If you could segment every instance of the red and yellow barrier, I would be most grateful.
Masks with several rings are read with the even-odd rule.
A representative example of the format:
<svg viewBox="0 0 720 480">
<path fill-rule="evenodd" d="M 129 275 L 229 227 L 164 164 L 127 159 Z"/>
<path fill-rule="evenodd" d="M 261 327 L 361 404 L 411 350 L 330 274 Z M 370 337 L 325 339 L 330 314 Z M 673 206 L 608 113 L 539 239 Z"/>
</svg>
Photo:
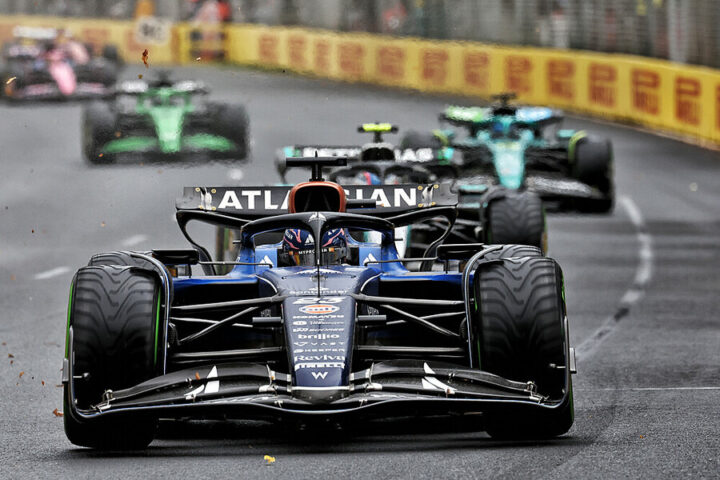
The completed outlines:
<svg viewBox="0 0 720 480">
<path fill-rule="evenodd" d="M 520 47 L 514 48 L 470 42 L 455 42 L 406 39 L 365 34 L 339 33 L 319 30 L 251 25 L 226 26 L 226 58 L 233 63 L 283 69 L 299 73 L 346 81 L 355 81 L 434 92 L 481 96 L 504 91 L 515 91 L 523 102 L 553 106 L 643 125 L 720 143 L 720 71 L 634 56 Z"/>
</svg>

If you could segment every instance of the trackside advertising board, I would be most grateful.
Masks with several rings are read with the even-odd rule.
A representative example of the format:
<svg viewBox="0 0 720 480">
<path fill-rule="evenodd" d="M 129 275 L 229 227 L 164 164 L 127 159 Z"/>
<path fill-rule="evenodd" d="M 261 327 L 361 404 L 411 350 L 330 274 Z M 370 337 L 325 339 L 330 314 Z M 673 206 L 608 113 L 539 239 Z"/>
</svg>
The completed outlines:
<svg viewBox="0 0 720 480">
<path fill-rule="evenodd" d="M 709 68 L 691 66 L 634 56 L 605 54 L 581 51 L 504 47 L 471 42 L 432 41 L 412 38 L 397 38 L 378 35 L 330 32 L 321 30 L 253 25 L 231 25 L 226 27 L 227 60 L 239 64 L 281 69 L 344 81 L 373 83 L 431 92 L 484 96 L 505 91 L 516 91 L 521 102 L 551 106 L 632 122 L 720 143 L 720 72 Z"/>
</svg>

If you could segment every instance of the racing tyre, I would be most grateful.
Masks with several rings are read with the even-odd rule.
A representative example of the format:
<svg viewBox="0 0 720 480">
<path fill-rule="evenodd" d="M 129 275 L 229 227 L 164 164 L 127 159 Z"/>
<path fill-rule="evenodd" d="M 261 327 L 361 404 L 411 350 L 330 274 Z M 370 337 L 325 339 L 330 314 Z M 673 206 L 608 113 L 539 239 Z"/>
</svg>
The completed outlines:
<svg viewBox="0 0 720 480">
<path fill-rule="evenodd" d="M 508 191 L 501 196 L 490 200 L 488 204 L 480 214 L 483 221 L 483 239 L 485 243 L 502 244 L 520 244 L 534 246 L 540 248 L 543 252 L 547 252 L 547 230 L 544 210 L 541 198 L 533 192 L 523 191 Z"/>
<path fill-rule="evenodd" d="M 248 153 L 249 121 L 247 113 L 245 109 L 242 105 L 215 105 L 215 116 L 217 123 L 219 133 L 231 140 L 238 147 L 234 155 L 239 159 L 245 159 Z"/>
<path fill-rule="evenodd" d="M 524 250 L 508 248 L 501 257 L 508 259 L 502 263 L 482 266 L 478 270 L 475 294 L 478 310 L 475 335 L 478 343 L 480 368 L 508 379 L 523 382 L 532 381 L 536 384 L 538 393 L 554 400 L 564 400 L 556 409 L 545 412 L 516 412 L 510 417 L 489 412 L 485 421 L 486 431 L 494 438 L 512 439 L 525 438 L 548 438 L 566 433 L 572 425 L 574 416 L 571 384 L 569 395 L 565 395 L 565 370 L 554 367 L 566 365 L 566 353 L 565 310 L 562 272 L 558 264 L 550 258 L 533 256 L 517 257 Z"/>
<path fill-rule="evenodd" d="M 103 153 L 104 146 L 115 138 L 116 126 L 116 119 L 114 114 L 109 105 L 99 102 L 93 102 L 84 109 L 82 122 L 83 128 L 83 152 L 88 162 L 95 164 L 103 164 L 112 163 L 114 159 L 113 155 Z"/>
<path fill-rule="evenodd" d="M 130 387 L 158 375 L 156 333 L 160 294 L 157 280 L 153 273 L 132 267 L 104 266 L 90 266 L 79 269 L 73 281 L 69 310 L 69 325 L 72 329 L 73 340 L 69 358 L 73 363 L 75 394 L 75 406 L 70 408 L 71 396 L 68 383 L 64 388 L 64 419 L 66 436 L 75 445 L 100 449 L 134 449 L 146 447 L 153 440 L 158 420 L 145 417 L 120 418 L 116 417 L 102 418 L 87 423 L 75 417 L 75 409 L 87 409 L 101 401 L 103 392 Z"/>
<path fill-rule="evenodd" d="M 120 56 L 116 45 L 111 45 L 109 44 L 102 47 L 102 57 L 107 60 L 116 64 L 120 64 Z"/>
<path fill-rule="evenodd" d="M 400 143 L 402 149 L 435 148 L 440 148 L 444 146 L 441 141 L 437 136 L 431 132 L 421 132 L 410 130 L 403 137 Z"/>
<path fill-rule="evenodd" d="M 580 181 L 598 189 L 605 197 L 601 199 L 595 199 L 581 200 L 577 202 L 578 210 L 584 212 L 590 212 L 603 213 L 611 211 L 614 203 L 613 172 L 613 159 L 612 146 L 610 140 L 591 137 L 584 137 L 578 141 L 574 155 L 573 175 Z"/>
</svg>

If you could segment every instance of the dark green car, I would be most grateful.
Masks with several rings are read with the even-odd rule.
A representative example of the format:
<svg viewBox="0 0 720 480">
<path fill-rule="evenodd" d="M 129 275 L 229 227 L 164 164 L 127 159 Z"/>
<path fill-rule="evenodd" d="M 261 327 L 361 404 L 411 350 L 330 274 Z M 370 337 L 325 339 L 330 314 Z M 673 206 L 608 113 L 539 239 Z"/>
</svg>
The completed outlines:
<svg viewBox="0 0 720 480">
<path fill-rule="evenodd" d="M 89 105 L 83 110 L 83 153 L 90 163 L 111 163 L 121 156 L 139 156 L 151 159 L 195 159 L 199 156 L 215 159 L 241 160 L 247 158 L 249 126 L 248 117 L 243 105 L 232 105 L 209 102 L 205 98 L 208 91 L 202 84 L 189 81 L 171 82 L 164 78 L 150 84 L 142 81 L 124 82 L 117 88 L 114 100 L 109 102 L 96 102 Z"/>
</svg>

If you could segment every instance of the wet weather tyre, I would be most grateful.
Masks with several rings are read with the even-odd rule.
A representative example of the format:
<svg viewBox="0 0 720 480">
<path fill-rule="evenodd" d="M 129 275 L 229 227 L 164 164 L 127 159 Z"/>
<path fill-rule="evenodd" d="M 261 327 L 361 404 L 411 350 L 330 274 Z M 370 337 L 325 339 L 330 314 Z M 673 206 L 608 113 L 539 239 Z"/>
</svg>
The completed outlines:
<svg viewBox="0 0 720 480">
<path fill-rule="evenodd" d="M 82 132 L 83 152 L 87 161 L 94 164 L 103 164 L 110 163 L 114 160 L 113 155 L 107 154 L 103 151 L 104 146 L 115 138 L 116 126 L 116 119 L 114 114 L 109 105 L 99 102 L 93 102 L 83 110 L 82 124 L 83 128 Z"/>
<path fill-rule="evenodd" d="M 444 147 L 441 141 L 433 132 L 421 132 L 410 130 L 403 137 L 400 143 L 402 149 L 439 148 Z"/>
<path fill-rule="evenodd" d="M 491 201 L 482 213 L 484 230 L 484 243 L 503 244 L 520 244 L 539 247 L 544 253 L 547 249 L 547 233 L 544 208 L 540 197 L 533 192 L 523 191 L 507 191 L 504 195 Z"/>
<path fill-rule="evenodd" d="M 609 139 L 602 139 L 591 137 L 584 137 L 578 141 L 574 154 L 573 165 L 573 175 L 582 182 L 596 188 L 603 194 L 603 198 L 595 199 L 578 200 L 577 205 L 578 210 L 589 213 L 603 213 L 610 212 L 614 205 L 613 160 L 612 144 Z"/>
<path fill-rule="evenodd" d="M 562 272 L 558 264 L 549 257 L 506 257 L 505 262 L 481 266 L 478 271 L 475 294 L 478 307 L 475 336 L 478 344 L 480 368 L 508 379 L 523 382 L 533 381 L 536 385 L 538 393 L 554 400 L 565 400 L 558 408 L 544 412 L 517 412 L 510 416 L 487 414 L 485 422 L 486 431 L 494 438 L 548 438 L 563 434 L 572 426 L 574 414 L 571 395 L 565 396 L 565 371 L 553 366 L 564 366 L 566 353 L 565 311 Z M 507 251 L 513 255 L 520 253 Z"/>
<path fill-rule="evenodd" d="M 247 157 L 249 140 L 249 119 L 245 108 L 241 105 L 215 105 L 215 116 L 220 134 L 232 141 L 235 145 L 236 149 L 233 156 L 237 159 L 243 159 Z"/>
<path fill-rule="evenodd" d="M 156 331 L 159 315 L 159 283 L 153 272 L 131 267 L 105 266 L 91 266 L 80 268 L 73 281 L 73 292 L 70 304 L 69 324 L 72 329 L 72 349 L 68 357 L 73 363 L 75 408 L 83 410 L 101 402 L 104 391 L 128 388 L 159 374 L 157 359 Z M 153 439 L 157 424 L 156 419 L 145 417 L 120 418 L 116 417 L 101 418 L 91 422 L 77 419 L 73 408 L 69 408 L 71 401 L 69 387 L 67 383 L 64 389 L 65 431 L 69 440 L 76 445 L 100 449 L 134 449 L 146 447 Z"/>
</svg>

